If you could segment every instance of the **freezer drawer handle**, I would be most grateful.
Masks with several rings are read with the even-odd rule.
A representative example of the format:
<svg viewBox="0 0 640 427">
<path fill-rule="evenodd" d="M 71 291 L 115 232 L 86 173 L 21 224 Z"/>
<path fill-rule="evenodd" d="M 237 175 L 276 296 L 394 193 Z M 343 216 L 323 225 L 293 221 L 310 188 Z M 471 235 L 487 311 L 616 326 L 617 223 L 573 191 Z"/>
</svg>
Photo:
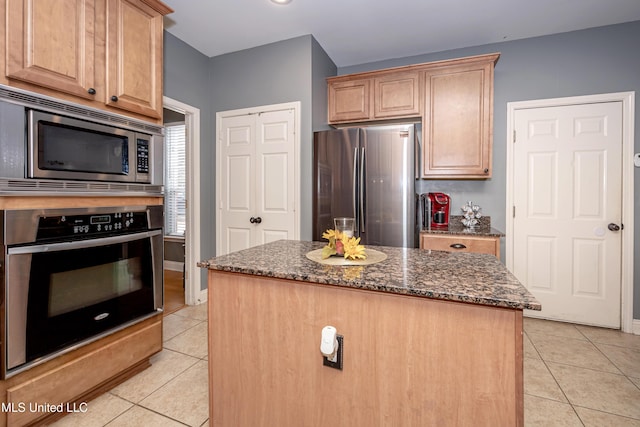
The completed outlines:
<svg viewBox="0 0 640 427">
<path fill-rule="evenodd" d="M 467 247 L 463 244 L 459 243 L 454 243 L 456 244 L 451 244 L 450 247 L 454 249 L 464 249 Z"/>
</svg>

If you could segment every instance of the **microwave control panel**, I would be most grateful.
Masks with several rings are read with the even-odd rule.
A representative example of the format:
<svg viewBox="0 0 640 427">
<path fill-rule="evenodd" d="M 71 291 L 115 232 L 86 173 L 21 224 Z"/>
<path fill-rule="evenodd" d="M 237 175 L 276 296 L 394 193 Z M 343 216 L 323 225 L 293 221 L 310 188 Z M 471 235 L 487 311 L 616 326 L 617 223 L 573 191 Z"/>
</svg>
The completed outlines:
<svg viewBox="0 0 640 427">
<path fill-rule="evenodd" d="M 89 235 L 94 236 L 120 234 L 136 231 L 145 231 L 149 229 L 147 218 L 147 213 L 143 211 L 135 212 L 119 212 L 113 213 L 77 215 L 43 216 L 39 218 L 38 229 L 36 239 L 37 242 L 45 240 L 67 238 L 77 236 Z"/>
<path fill-rule="evenodd" d="M 149 173 L 149 141 L 147 140 L 138 138 L 136 143 L 137 149 L 137 173 Z"/>
</svg>

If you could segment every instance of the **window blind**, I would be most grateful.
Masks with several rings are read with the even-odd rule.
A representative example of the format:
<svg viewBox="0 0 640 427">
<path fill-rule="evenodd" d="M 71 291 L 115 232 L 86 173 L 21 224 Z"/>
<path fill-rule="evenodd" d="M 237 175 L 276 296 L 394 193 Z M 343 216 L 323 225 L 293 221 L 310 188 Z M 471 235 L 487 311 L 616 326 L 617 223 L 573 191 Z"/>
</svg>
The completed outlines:
<svg viewBox="0 0 640 427">
<path fill-rule="evenodd" d="M 184 236 L 186 223 L 186 128 L 184 124 L 170 124 L 165 127 L 165 235 L 170 236 Z"/>
</svg>

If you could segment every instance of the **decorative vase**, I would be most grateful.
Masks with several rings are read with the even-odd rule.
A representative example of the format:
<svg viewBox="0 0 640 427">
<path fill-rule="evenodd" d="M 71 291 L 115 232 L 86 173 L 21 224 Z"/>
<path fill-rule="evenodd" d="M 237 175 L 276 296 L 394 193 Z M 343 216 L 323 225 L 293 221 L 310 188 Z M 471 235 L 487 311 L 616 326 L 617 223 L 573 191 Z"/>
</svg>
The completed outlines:
<svg viewBox="0 0 640 427">
<path fill-rule="evenodd" d="M 478 205 L 474 205 L 472 201 L 468 201 L 466 205 L 462 206 L 461 209 L 463 213 L 463 217 L 461 220 L 462 224 L 467 228 L 474 228 L 479 223 L 479 219 L 482 215 L 481 213 L 481 209 Z"/>
</svg>

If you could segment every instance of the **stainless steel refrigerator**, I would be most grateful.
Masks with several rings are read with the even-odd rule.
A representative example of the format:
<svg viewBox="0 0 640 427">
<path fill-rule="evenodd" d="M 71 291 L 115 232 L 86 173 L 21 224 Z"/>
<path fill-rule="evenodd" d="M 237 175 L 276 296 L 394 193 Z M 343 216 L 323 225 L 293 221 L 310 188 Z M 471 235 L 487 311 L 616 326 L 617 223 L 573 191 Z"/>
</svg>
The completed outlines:
<svg viewBox="0 0 640 427">
<path fill-rule="evenodd" d="M 313 240 L 322 241 L 322 233 L 333 226 L 334 217 L 354 217 L 356 221 L 355 234 L 361 238 L 361 244 L 403 247 L 416 247 L 415 157 L 418 145 L 416 138 L 419 133 L 416 124 L 404 124 L 328 130 L 314 133 Z"/>
</svg>

